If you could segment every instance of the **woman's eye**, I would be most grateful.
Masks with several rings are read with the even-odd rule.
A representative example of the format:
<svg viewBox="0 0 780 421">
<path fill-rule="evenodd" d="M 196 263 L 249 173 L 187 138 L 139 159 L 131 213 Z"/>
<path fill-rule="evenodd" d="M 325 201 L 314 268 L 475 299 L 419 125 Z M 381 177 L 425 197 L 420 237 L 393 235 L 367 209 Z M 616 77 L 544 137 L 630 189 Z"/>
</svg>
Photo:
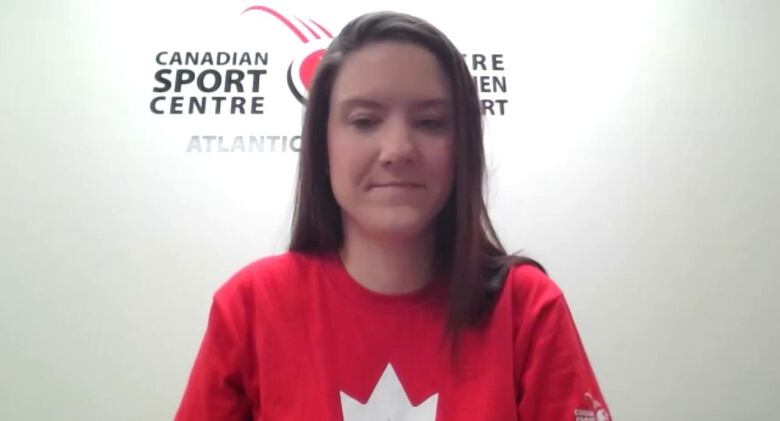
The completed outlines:
<svg viewBox="0 0 780 421">
<path fill-rule="evenodd" d="M 354 127 L 360 130 L 366 130 L 374 127 L 378 122 L 376 119 L 368 118 L 358 118 L 351 120 L 349 124 Z"/>
<path fill-rule="evenodd" d="M 445 124 L 446 124 L 444 120 L 438 119 L 424 119 L 416 121 L 417 126 L 424 129 L 432 130 L 436 130 L 444 128 Z"/>
</svg>

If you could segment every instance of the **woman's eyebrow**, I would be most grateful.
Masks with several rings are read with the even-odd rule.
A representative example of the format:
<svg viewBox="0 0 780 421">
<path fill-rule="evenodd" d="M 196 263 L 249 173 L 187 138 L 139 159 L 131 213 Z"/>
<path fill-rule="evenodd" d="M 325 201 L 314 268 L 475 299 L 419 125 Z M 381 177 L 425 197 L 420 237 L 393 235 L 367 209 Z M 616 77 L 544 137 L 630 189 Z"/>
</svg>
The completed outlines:
<svg viewBox="0 0 780 421">
<path fill-rule="evenodd" d="M 384 106 L 383 103 L 377 100 L 360 97 L 352 97 L 340 101 L 339 105 L 343 107 L 349 107 L 361 106 L 371 108 L 379 108 Z M 430 98 L 418 99 L 410 102 L 411 105 L 417 107 L 442 106 L 450 105 L 451 101 L 448 97 L 432 97 Z"/>
<path fill-rule="evenodd" d="M 355 108 L 363 108 L 378 109 L 383 108 L 383 105 L 377 101 L 363 98 L 349 98 L 341 101 L 337 106 L 342 110 L 349 110 Z"/>
<path fill-rule="evenodd" d="M 412 102 L 413 107 L 420 108 L 443 107 L 447 107 L 451 105 L 451 102 L 449 98 L 433 98 L 427 99 Z"/>
</svg>

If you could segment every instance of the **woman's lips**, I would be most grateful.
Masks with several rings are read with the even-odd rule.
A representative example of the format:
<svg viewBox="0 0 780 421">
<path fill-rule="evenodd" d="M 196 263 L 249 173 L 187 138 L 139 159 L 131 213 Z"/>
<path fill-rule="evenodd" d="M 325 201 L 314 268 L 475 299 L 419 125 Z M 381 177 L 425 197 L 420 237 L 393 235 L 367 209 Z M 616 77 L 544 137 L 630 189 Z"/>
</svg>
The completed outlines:
<svg viewBox="0 0 780 421">
<path fill-rule="evenodd" d="M 407 182 L 391 182 L 387 183 L 383 183 L 375 184 L 374 187 L 410 187 L 408 188 L 420 187 L 420 185 L 415 183 Z"/>
<path fill-rule="evenodd" d="M 389 182 L 387 183 L 380 183 L 372 185 L 372 188 L 378 188 L 399 189 L 413 189 L 420 188 L 423 186 L 420 184 L 408 182 Z"/>
</svg>

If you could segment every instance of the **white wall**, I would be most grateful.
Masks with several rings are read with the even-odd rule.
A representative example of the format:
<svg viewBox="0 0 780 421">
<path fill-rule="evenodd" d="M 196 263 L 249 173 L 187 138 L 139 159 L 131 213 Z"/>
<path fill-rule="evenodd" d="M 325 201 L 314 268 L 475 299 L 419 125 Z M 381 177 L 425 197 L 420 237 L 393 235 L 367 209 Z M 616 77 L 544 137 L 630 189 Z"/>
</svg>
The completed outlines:
<svg viewBox="0 0 780 421">
<path fill-rule="evenodd" d="M 441 6 L 412 1 L 285 5 L 336 30 L 360 12 L 390 8 L 420 15 L 442 28 L 464 52 L 503 52 L 511 99 L 507 115 L 488 118 L 491 214 L 506 245 L 539 259 L 565 291 L 614 417 L 620 420 L 768 420 L 780 411 L 775 395 L 780 387 L 778 286 L 780 221 L 780 79 L 780 7 L 773 1 L 519 2 L 510 10 L 501 2 Z M 282 133 L 300 122 L 300 108 L 283 88 L 267 90 L 269 110 L 265 116 L 157 116 L 150 113 L 155 53 L 161 50 L 253 49 L 272 52 L 283 68 L 289 63 L 277 23 L 239 14 L 250 2 L 149 1 L 126 3 L 77 0 L 62 2 L 5 1 L 0 18 L 0 137 L 0 420 L 164 420 L 172 417 L 199 344 L 213 291 L 244 263 L 284 248 L 296 158 L 295 153 L 186 153 L 191 134 Z"/>
</svg>

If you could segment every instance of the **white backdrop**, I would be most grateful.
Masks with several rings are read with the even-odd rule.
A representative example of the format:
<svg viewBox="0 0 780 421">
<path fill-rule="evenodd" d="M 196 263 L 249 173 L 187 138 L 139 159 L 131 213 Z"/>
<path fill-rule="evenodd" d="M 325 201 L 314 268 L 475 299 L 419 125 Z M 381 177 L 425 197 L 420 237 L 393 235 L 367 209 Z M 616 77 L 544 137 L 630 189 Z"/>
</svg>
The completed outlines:
<svg viewBox="0 0 780 421">
<path fill-rule="evenodd" d="M 505 245 L 540 260 L 567 295 L 605 396 L 617 420 L 768 420 L 780 412 L 776 397 L 780 387 L 778 285 L 780 238 L 780 80 L 780 8 L 775 1 L 527 1 L 437 5 L 403 0 L 327 3 L 286 2 L 281 9 L 314 20 L 336 33 L 352 16 L 387 8 L 423 16 L 446 32 L 464 53 L 502 54 L 509 100 L 505 116 L 487 116 L 491 214 Z M 258 257 L 284 250 L 289 220 L 296 152 L 186 152 L 192 136 L 296 135 L 302 111 L 287 87 L 284 72 L 303 46 L 277 20 L 259 13 L 240 14 L 246 7 L 271 2 L 224 1 L 44 2 L 4 1 L 0 29 L 0 136 L 0 420 L 167 420 L 173 416 L 204 330 L 212 292 L 239 268 Z M 262 51 L 270 57 L 263 83 L 264 115 L 156 115 L 149 110 L 159 51 Z"/>
</svg>

